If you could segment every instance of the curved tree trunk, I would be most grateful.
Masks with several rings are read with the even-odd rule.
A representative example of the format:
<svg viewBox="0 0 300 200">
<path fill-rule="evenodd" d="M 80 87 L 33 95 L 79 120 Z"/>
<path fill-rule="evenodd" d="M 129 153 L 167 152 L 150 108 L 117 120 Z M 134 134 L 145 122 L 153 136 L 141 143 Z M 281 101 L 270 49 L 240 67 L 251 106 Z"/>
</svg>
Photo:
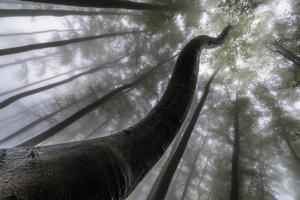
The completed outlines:
<svg viewBox="0 0 300 200">
<path fill-rule="evenodd" d="M 239 184 L 240 180 L 239 175 L 239 166 L 240 146 L 240 137 L 239 122 L 239 118 L 238 99 L 238 94 L 236 94 L 236 98 L 234 104 L 234 114 L 233 125 L 234 131 L 233 129 L 234 135 L 233 151 L 232 156 L 232 164 L 231 183 L 231 200 L 239 200 Z"/>
<path fill-rule="evenodd" d="M 177 56 L 178 55 L 175 55 L 170 58 L 160 63 L 155 67 L 150 70 L 141 76 L 137 79 L 129 83 L 123 85 L 111 91 L 99 99 L 86 106 L 57 124 L 49 129 L 34 137 L 18 145 L 18 147 L 25 146 L 33 146 L 38 144 L 42 142 L 68 126 L 85 115 L 91 112 L 100 106 L 113 98 L 120 95 L 130 89 L 131 89 L 140 82 L 144 80 L 144 78 L 148 77 L 159 67 L 168 62 Z"/>
<path fill-rule="evenodd" d="M 210 85 L 217 74 L 220 68 L 218 68 L 212 75 L 206 84 L 203 94 L 199 102 L 190 122 L 189 122 L 188 126 L 183 134 L 182 138 L 171 160 L 167 163 L 164 165 L 168 165 L 166 167 L 165 173 L 163 173 L 161 178 L 159 179 L 161 180 L 156 187 L 156 192 L 155 190 L 152 194 L 151 192 L 146 200 L 151 200 L 164 199 L 167 193 L 170 184 L 175 172 L 184 152 L 187 144 L 195 126 L 198 119 L 199 115 L 206 100 L 210 89 Z M 219 44 L 223 44 L 221 40 Z"/>
<path fill-rule="evenodd" d="M 1 102 L 0 103 L 0 109 L 2 109 L 7 106 L 16 101 L 22 98 L 50 89 L 70 82 L 82 76 L 96 72 L 106 68 L 111 67 L 111 64 L 116 62 L 120 60 L 122 57 L 120 58 L 119 58 L 114 61 L 107 63 L 105 63 L 96 67 L 83 72 L 79 73 L 68 78 L 60 81 L 37 88 L 27 91 L 17 94 L 6 99 Z M 29 84 L 28 85 L 17 88 L 17 89 L 22 88 L 22 89 L 29 86 L 30 85 L 31 86 L 37 83 L 37 82 L 35 83 Z M 7 92 L 0 94 L 0 96 L 4 94 L 7 94 L 8 92 Z M 15 89 L 10 91 L 9 92 L 9 93 L 17 90 Z M 48 78 L 47 81 L 53 78 Z M 41 81 L 39 81 L 38 80 L 38 83 L 41 83 Z M 59 75 L 54 78 L 56 78 L 61 75 Z M 43 82 L 46 80 L 44 80 L 42 81 Z"/>
<path fill-rule="evenodd" d="M 88 41 L 93 40 L 110 37 L 121 36 L 131 34 L 135 34 L 144 32 L 146 31 L 142 31 L 136 30 L 135 31 L 131 31 L 115 33 L 103 34 L 99 35 L 91 36 L 84 37 L 71 39 L 58 41 L 41 43 L 36 44 L 32 44 L 23 46 L 8 48 L 4 49 L 0 49 L 0 56 L 14 54 L 28 51 L 47 48 L 53 47 L 57 47 L 64 46 L 70 44 Z"/>
<path fill-rule="evenodd" d="M 108 8 L 115 8 L 126 9 L 139 10 L 160 11 L 165 11 L 174 12 L 182 10 L 184 10 L 184 8 L 175 6 L 161 5 L 157 5 L 148 3 L 136 2 L 125 0 L 20 0 L 22 1 L 26 1 L 42 3 L 56 4 L 60 5 L 77 6 L 81 7 Z"/>
<path fill-rule="evenodd" d="M 73 15 L 74 16 L 87 16 L 106 15 L 137 15 L 137 14 L 126 12 L 122 12 L 102 11 L 84 11 L 64 10 L 47 10 L 27 9 L 0 9 L 0 18 L 3 17 L 24 17 L 29 16 L 27 17 L 44 16 L 54 16 L 56 17 Z"/>
<path fill-rule="evenodd" d="M 231 26 L 227 26 L 218 38 L 213 38 L 206 36 L 200 36 L 195 38 L 187 44 L 181 52 L 177 60 L 174 71 L 164 95 L 159 102 L 145 118 L 135 125 L 118 133 L 106 137 L 78 142 L 40 147 L 29 147 L 6 149 L 0 150 L 0 199 L 46 200 L 93 200 L 97 199 L 106 200 L 126 198 L 154 165 L 163 154 L 175 136 L 183 121 L 190 106 L 196 85 L 198 73 L 198 54 L 201 49 L 221 44 L 224 38 L 228 33 Z"/>
</svg>

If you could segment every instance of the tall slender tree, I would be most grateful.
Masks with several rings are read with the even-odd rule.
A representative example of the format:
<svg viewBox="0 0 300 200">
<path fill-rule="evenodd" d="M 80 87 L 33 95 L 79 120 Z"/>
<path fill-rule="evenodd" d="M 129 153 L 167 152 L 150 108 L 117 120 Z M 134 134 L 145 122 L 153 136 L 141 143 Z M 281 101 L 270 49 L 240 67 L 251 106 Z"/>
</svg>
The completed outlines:
<svg viewBox="0 0 300 200">
<path fill-rule="evenodd" d="M 88 70 L 74 75 L 70 77 L 60 81 L 53 83 L 37 88 L 20 93 L 6 99 L 1 102 L 0 103 L 0 109 L 2 109 L 7 106 L 16 101 L 22 98 L 50 89 L 70 82 L 80 77 L 85 75 L 94 73 L 106 68 L 111 67 L 112 64 L 116 64 L 123 56 L 122 57 L 115 60 L 111 62 L 105 63 L 93 68 Z M 21 89 L 25 88 L 25 86 L 19 88 L 21 88 Z M 14 90 L 13 90 L 9 92 L 11 92 L 16 91 Z M 31 86 L 35 84 L 29 84 Z M 8 92 L 5 92 L 6 95 Z"/>
<path fill-rule="evenodd" d="M 141 33 L 146 31 L 137 30 L 133 30 L 135 31 L 129 31 L 114 33 L 103 34 L 97 35 L 71 39 L 58 41 L 41 43 L 36 44 L 32 44 L 23 46 L 8 48 L 4 49 L 0 49 L 0 56 L 8 55 L 13 54 L 29 51 L 34 50 L 47 48 L 54 47 L 58 47 L 66 45 L 71 44 L 88 41 L 105 38 L 109 37 L 122 36 L 130 34 L 136 34 Z"/>
<path fill-rule="evenodd" d="M 59 54 L 58 52 L 56 53 L 52 53 L 47 55 L 37 56 L 27 58 L 18 60 L 13 62 L 5 63 L 0 65 L 0 68 L 5 68 L 11 66 L 23 64 L 29 61 L 33 61 L 42 59 L 57 55 Z"/>
<path fill-rule="evenodd" d="M 191 166 L 192 166 L 189 173 L 184 186 L 184 190 L 183 191 L 180 199 L 183 200 L 185 199 L 187 194 L 190 183 L 197 167 L 197 161 L 199 158 L 199 156 L 206 143 L 207 137 L 209 136 L 205 135 L 207 136 L 204 136 L 203 141 L 202 141 L 200 146 L 199 146 L 193 161 Z"/>
<path fill-rule="evenodd" d="M 108 8 L 117 8 L 126 9 L 139 10 L 160 11 L 166 11 L 173 12 L 180 11 L 185 9 L 187 8 L 177 6 L 175 5 L 158 5 L 148 3 L 136 2 L 125 0 L 109 0 L 111 1 L 105 0 L 98 1 L 96 0 L 59 0 L 61 1 L 55 0 L 28 0 L 31 2 L 47 3 L 52 4 L 65 5 L 74 6 L 87 7 Z M 29 1 L 27 0 L 20 0 L 23 1 Z"/>
<path fill-rule="evenodd" d="M 234 104 L 234 109 L 233 114 L 234 112 L 233 125 L 234 139 L 233 144 L 232 163 L 231 185 L 231 200 L 239 200 L 239 184 L 240 180 L 239 173 L 239 168 L 240 146 L 240 141 L 239 114 L 239 105 L 238 93 L 236 93 L 236 98 Z"/>
<path fill-rule="evenodd" d="M 120 132 L 106 137 L 78 142 L 40 147 L 31 147 L 4 149 L 0 149 L 0 199 L 48 200 L 83 199 L 89 200 L 98 199 L 108 200 L 113 199 L 123 199 L 128 196 L 163 154 L 176 135 L 185 118 L 195 91 L 198 73 L 198 59 L 200 49 L 221 46 L 231 27 L 227 26 L 217 38 L 205 36 L 199 36 L 190 41 L 182 50 L 177 60 L 171 79 L 163 96 L 159 102 L 145 118 L 133 126 Z"/>
<path fill-rule="evenodd" d="M 69 75 L 77 71 L 83 70 L 88 68 L 92 68 L 89 66 L 85 66 L 83 67 L 77 67 L 75 68 L 60 74 L 44 79 L 21 86 L 14 89 L 10 90 L 0 93 L 0 97 L 17 91 L 22 90 L 29 87 L 50 81 L 64 76 Z M 111 62 L 106 62 L 108 63 L 101 64 L 102 68 L 100 70 L 109 68 L 117 65 L 118 61 L 125 57 L 126 56 L 123 56 Z M 71 78 L 70 76 L 69 78 Z"/>
<path fill-rule="evenodd" d="M 47 30 L 39 31 L 27 32 L 11 33 L 0 34 L 0 37 L 15 36 L 19 36 L 32 35 L 36 34 L 51 33 L 61 33 L 65 32 L 80 31 L 79 29 L 67 29 L 63 30 L 53 29 L 49 29 Z"/>
<path fill-rule="evenodd" d="M 86 11 L 66 10 L 48 10 L 28 9 L 0 9 L 0 18 L 7 17 L 22 17 L 29 16 L 27 17 L 46 16 L 53 16 L 57 17 L 73 15 L 74 16 L 88 16 L 107 15 L 136 15 L 138 14 L 127 12 L 123 12 L 103 11 Z"/>
</svg>

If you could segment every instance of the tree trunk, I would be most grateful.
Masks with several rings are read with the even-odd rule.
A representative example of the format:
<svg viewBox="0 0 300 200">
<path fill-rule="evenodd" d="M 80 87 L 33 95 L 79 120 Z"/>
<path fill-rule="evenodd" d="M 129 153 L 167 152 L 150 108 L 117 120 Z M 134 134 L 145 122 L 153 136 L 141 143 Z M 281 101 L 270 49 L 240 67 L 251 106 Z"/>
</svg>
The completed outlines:
<svg viewBox="0 0 300 200">
<path fill-rule="evenodd" d="M 298 56 L 294 53 L 282 45 L 278 43 L 280 42 L 274 42 L 273 45 L 276 49 L 275 52 L 279 53 L 281 55 L 285 58 L 292 62 L 299 67 L 300 67 L 300 57 Z"/>
<path fill-rule="evenodd" d="M 282 138 L 286 143 L 289 149 L 292 154 L 293 157 L 297 162 L 300 167 L 300 158 L 296 151 L 295 150 L 290 140 L 289 132 L 285 129 L 284 125 L 280 122 L 279 121 L 279 126 L 281 130 L 280 133 L 279 133 Z"/>
<path fill-rule="evenodd" d="M 117 88 L 108 93 L 99 99 L 86 106 L 57 124 L 49 129 L 34 137 L 18 145 L 18 147 L 27 146 L 33 146 L 38 144 L 42 142 L 55 134 L 68 126 L 85 115 L 91 112 L 97 108 L 101 105 L 118 96 L 130 89 L 131 89 L 145 78 L 150 76 L 157 68 L 168 62 L 176 57 L 178 55 L 176 55 L 160 63 L 156 66 L 147 72 L 145 73 L 137 79 L 131 82 Z"/>
<path fill-rule="evenodd" d="M 55 53 L 51 54 L 42 56 L 36 56 L 20 60 L 8 63 L 2 64 L 1 63 L 0 68 L 3 68 L 14 65 L 24 64 L 25 62 L 38 60 L 53 56 L 58 54 L 60 53 Z"/>
<path fill-rule="evenodd" d="M 105 137 L 78 142 L 40 147 L 29 147 L 6 149 L 2 149 L 0 155 L 0 199 L 47 200 L 92 200 L 99 199 L 103 200 L 124 199 L 129 195 L 162 155 L 172 141 L 184 120 L 192 99 L 196 85 L 198 73 L 198 52 L 205 47 L 220 45 L 231 27 L 227 26 L 218 38 L 213 38 L 206 36 L 200 36 L 195 38 L 186 45 L 179 55 L 171 78 L 167 88 L 162 98 L 149 114 L 142 120 L 133 126 L 118 133 Z"/>
<path fill-rule="evenodd" d="M 192 181 L 192 177 L 194 174 L 194 172 L 196 168 L 197 161 L 199 157 L 200 153 L 202 150 L 206 142 L 207 136 L 207 134 L 204 138 L 202 143 L 198 149 L 198 150 L 193 161 L 191 170 L 188 176 L 184 185 L 184 188 L 180 199 L 183 200 L 185 199 L 188 189 L 190 185 L 191 179 Z"/>
<path fill-rule="evenodd" d="M 38 31 L 30 32 L 26 32 L 12 33 L 0 34 L 0 37 L 18 36 L 31 35 L 37 34 L 48 33 L 61 33 L 65 32 L 78 31 L 78 29 L 68 29 L 64 30 L 50 29 L 51 30 Z M 1 10 L 0 13 L 1 13 L 0 16 L 2 15 Z M 1 69 L 1 65 L 0 67 Z"/>
<path fill-rule="evenodd" d="M 148 196 L 147 200 L 151 200 L 164 199 L 167 193 L 170 184 L 178 165 L 181 159 L 187 144 L 195 126 L 199 115 L 205 102 L 208 95 L 210 89 L 210 85 L 217 74 L 220 68 L 218 68 L 212 75 L 206 84 L 203 94 L 200 100 L 189 124 L 183 135 L 181 140 L 170 162 L 169 162 L 164 165 L 167 165 L 166 170 L 164 174 L 162 174 L 161 180 L 156 187 L 157 189 L 155 192 Z"/>
<path fill-rule="evenodd" d="M 0 56 L 14 54 L 29 51 L 34 50 L 47 48 L 54 47 L 58 47 L 70 44 L 88 41 L 104 38 L 110 37 L 121 36 L 129 34 L 135 34 L 144 32 L 146 31 L 142 31 L 136 30 L 135 31 L 131 31 L 115 33 L 103 34 L 99 35 L 91 36 L 84 37 L 71 39 L 58 41 L 41 43 L 36 44 L 32 44 L 23 46 L 15 47 L 4 49 L 0 49 Z"/>
<path fill-rule="evenodd" d="M 157 5 L 148 3 L 136 2 L 125 0 L 20 0 L 22 1 L 26 1 L 44 3 L 63 5 L 74 6 L 84 7 L 103 8 L 114 8 L 123 9 L 140 10 L 159 11 L 163 11 L 176 12 L 182 10 L 186 9 L 185 8 L 176 6 L 162 5 Z"/>
<path fill-rule="evenodd" d="M 138 14 L 127 12 L 123 12 L 103 11 L 84 11 L 64 10 L 46 10 L 28 9 L 0 9 L 0 18 L 7 17 L 24 17 L 29 16 L 27 17 L 46 16 L 53 16 L 57 17 L 73 15 L 74 16 L 87 16 L 106 15 L 120 15 L 118 16 L 125 15 L 136 15 Z"/>
<path fill-rule="evenodd" d="M 233 146 L 232 163 L 231 185 L 231 200 L 239 200 L 239 162 L 240 146 L 239 119 L 238 99 L 238 94 L 236 94 L 236 97 L 234 105 L 234 117 L 233 121 L 234 129 L 234 142 Z"/>
<path fill-rule="evenodd" d="M 184 200 L 187 194 L 188 189 L 191 181 L 193 177 L 192 177 L 196 168 L 197 161 L 199 157 L 200 153 L 205 145 L 207 137 L 207 134 L 204 138 L 202 143 L 198 149 L 198 150 L 193 161 L 192 166 L 192 167 L 186 181 L 183 192 L 181 196 L 181 200 Z"/>
<path fill-rule="evenodd" d="M 24 89 L 28 87 L 29 87 L 55 79 L 56 79 L 63 76 L 73 73 L 76 71 L 85 69 L 91 67 L 78 67 L 80 68 L 75 68 L 69 71 L 65 72 L 61 74 L 56 75 L 52 77 L 47 78 L 42 80 L 31 83 L 28 84 L 14 89 L 6 91 L 2 93 L 0 93 L 0 97 L 8 94 L 11 93 Z M 119 63 L 117 62 L 126 56 L 123 56 L 113 61 L 102 64 L 99 66 L 92 69 L 99 68 L 102 66 L 100 70 L 109 68 L 113 65 Z M 24 95 L 26 96 L 20 97 L 22 98 L 29 95 Z M 70 77 L 64 80 L 64 81 L 70 78 L 72 78 Z M 22 94 L 26 93 L 27 92 L 23 92 Z M 74 77 L 76 75 L 72 76 L 74 79 Z M 83 71 L 82 73 L 84 73 Z M 47 86 L 49 86 L 48 84 Z M 44 87 L 46 87 L 45 85 Z M 32 91 L 31 89 L 30 91 Z M 1 105 L 1 102 L 0 104 Z M 1 110 L 1 107 L 0 108 Z"/>
<path fill-rule="evenodd" d="M 48 90 L 52 88 L 57 87 L 64 84 L 68 83 L 82 76 L 89 74 L 111 67 L 111 63 L 114 63 L 121 59 L 122 57 L 114 61 L 109 63 L 105 63 L 103 64 L 88 70 L 84 72 L 79 73 L 61 81 L 47 85 L 20 93 L 6 99 L 1 102 L 0 103 L 0 109 L 2 109 L 16 101 L 22 98 Z M 37 83 L 32 83 L 25 86 L 19 87 L 20 88 L 28 87 L 33 85 Z M 12 90 L 9 92 L 15 91 L 17 90 L 15 89 L 13 90 Z M 56 78 L 62 75 L 59 75 L 54 78 Z M 49 78 L 45 80 L 48 80 L 53 78 Z M 38 83 L 41 83 L 41 81 L 38 81 Z M 6 95 L 8 92 L 5 92 Z M 0 97 L 2 95 L 1 93 Z"/>
<path fill-rule="evenodd" d="M 203 169 L 200 178 L 199 176 L 198 188 L 197 186 L 198 192 L 197 191 L 198 198 L 196 199 L 201 200 L 200 197 L 201 197 L 200 193 L 201 189 L 201 184 L 204 178 L 204 176 L 206 173 L 208 165 L 208 162 L 210 158 L 210 154 L 209 156 L 206 160 L 205 165 Z"/>
<path fill-rule="evenodd" d="M 63 111 L 74 105 L 73 103 L 72 103 L 57 110 L 38 119 L 34 121 L 23 127 L 15 132 L 4 138 L 0 140 L 0 144 L 2 144 L 6 142 L 14 137 L 16 137 L 22 133 L 32 128 L 40 123 L 49 119 L 58 113 Z M 81 99 L 77 102 L 79 102 L 83 101 L 87 99 L 87 97 Z"/>
</svg>

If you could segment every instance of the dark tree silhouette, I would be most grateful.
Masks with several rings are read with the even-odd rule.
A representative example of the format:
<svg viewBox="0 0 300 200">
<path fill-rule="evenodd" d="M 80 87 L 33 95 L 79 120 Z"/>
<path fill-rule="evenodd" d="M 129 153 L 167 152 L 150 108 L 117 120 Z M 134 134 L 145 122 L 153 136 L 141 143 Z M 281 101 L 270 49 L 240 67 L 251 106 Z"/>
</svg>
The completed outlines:
<svg viewBox="0 0 300 200">
<path fill-rule="evenodd" d="M 0 49 L 0 56 L 14 54 L 29 51 L 34 50 L 47 48 L 54 47 L 58 47 L 70 44 L 88 41 L 93 40 L 110 37 L 121 36 L 127 35 L 130 34 L 135 34 L 144 32 L 146 31 L 135 30 L 133 31 L 128 31 L 115 33 L 111 33 L 98 35 L 84 37 L 58 41 L 33 44 L 17 47 L 2 49 Z"/>
<path fill-rule="evenodd" d="M 45 33 L 60 33 L 67 32 L 76 31 L 80 31 L 77 29 L 70 29 L 62 30 L 54 29 L 50 29 L 48 30 L 38 31 L 30 32 L 26 32 L 12 33 L 0 34 L 0 37 L 14 36 L 18 36 L 31 35 Z M 1 69 L 1 65 L 0 67 Z"/>
<path fill-rule="evenodd" d="M 233 127 L 234 137 L 233 146 L 232 161 L 232 165 L 231 184 L 231 200 L 239 200 L 239 184 L 240 180 L 239 175 L 239 166 L 240 146 L 240 142 L 239 117 L 239 107 L 238 103 L 239 99 L 238 98 L 238 94 L 236 94 L 236 98 L 234 104 L 234 109 L 233 114 L 234 112 L 233 123 Z"/>
<path fill-rule="evenodd" d="M 20 60 L 15 61 L 13 62 L 2 64 L 1 63 L 0 68 L 3 68 L 15 65 L 17 65 L 25 63 L 29 61 L 33 61 L 42 59 L 57 55 L 60 53 L 54 53 L 50 54 L 41 56 L 36 56 Z"/>
<path fill-rule="evenodd" d="M 223 30 L 219 37 L 198 36 L 188 43 L 181 52 L 177 60 L 171 79 L 163 96 L 159 102 L 147 116 L 135 125 L 118 133 L 106 137 L 78 142 L 40 147 L 31 147 L 4 149 L 0 149 L 0 199 L 47 200 L 84 199 L 89 200 L 100 199 L 104 200 L 117 199 L 123 199 L 128 196 L 163 154 L 176 135 L 185 118 L 195 91 L 198 73 L 198 56 L 201 49 L 220 45 L 229 31 L 230 25 Z"/>
<path fill-rule="evenodd" d="M 111 67 L 111 64 L 115 63 L 120 60 L 123 56 L 122 57 L 115 60 L 111 62 L 102 64 L 98 66 L 72 76 L 63 80 L 37 88 L 27 91 L 20 93 L 6 99 L 1 102 L 0 103 L 0 109 L 2 109 L 7 106 L 16 101 L 27 96 L 29 96 L 46 90 L 59 86 L 72 81 L 82 76 L 89 74 L 94 73 L 101 70 Z M 5 94 L 27 87 L 37 84 L 37 82 L 36 83 L 26 85 L 10 91 L 4 93 Z M 52 78 L 45 79 L 47 80 L 47 81 L 54 78 L 52 77 Z M 61 75 L 58 75 L 54 77 L 55 78 L 56 78 Z M 39 83 L 41 83 L 41 81 L 39 81 L 38 82 Z M 3 93 L 0 95 L 0 96 L 3 95 Z M 42 81 L 43 83 L 45 80 Z M 66 74 L 65 72 L 64 75 Z"/>
<path fill-rule="evenodd" d="M 148 3 L 136 2 L 125 0 L 73 0 L 30 0 L 30 2 L 34 2 L 45 3 L 63 5 L 75 6 L 86 7 L 109 8 L 117 8 L 126 9 L 139 10 L 160 11 L 167 11 L 174 12 L 186 9 L 183 7 L 168 5 L 156 5 Z M 23 1 L 29 1 L 27 0 L 20 0 Z"/>
<path fill-rule="evenodd" d="M 164 199 L 167 193 L 170 184 L 179 163 L 181 159 L 187 144 L 195 126 L 198 119 L 200 113 L 203 107 L 209 93 L 210 87 L 211 84 L 214 78 L 217 74 L 220 68 L 218 68 L 212 75 L 206 84 L 204 90 L 203 94 L 191 119 L 188 126 L 183 134 L 182 138 L 174 154 L 169 162 L 165 164 L 166 166 L 164 173 L 161 174 L 160 181 L 155 187 L 155 191 L 151 192 L 148 197 L 147 200 L 149 200 Z M 219 43 L 215 44 L 216 45 L 221 45 L 223 42 L 223 40 L 220 40 Z M 226 27 L 229 29 L 230 27 L 231 26 Z"/>
<path fill-rule="evenodd" d="M 73 15 L 74 16 L 86 16 L 105 15 L 136 15 L 138 14 L 127 12 L 123 12 L 103 11 L 84 11 L 64 10 L 47 10 L 29 9 L 0 9 L 0 17 L 22 17 L 29 16 L 27 17 L 44 16 L 53 16 L 57 17 Z"/>
<path fill-rule="evenodd" d="M 197 166 L 197 161 L 201 152 L 204 147 L 206 143 L 207 137 L 209 136 L 205 135 L 207 136 L 204 136 L 203 143 L 202 141 L 200 146 L 199 146 L 193 161 L 191 167 L 190 171 L 186 180 L 186 182 L 184 186 L 184 190 L 183 191 L 180 199 L 183 200 L 186 198 L 187 193 L 189 186 L 194 174 L 195 170 Z"/>
</svg>

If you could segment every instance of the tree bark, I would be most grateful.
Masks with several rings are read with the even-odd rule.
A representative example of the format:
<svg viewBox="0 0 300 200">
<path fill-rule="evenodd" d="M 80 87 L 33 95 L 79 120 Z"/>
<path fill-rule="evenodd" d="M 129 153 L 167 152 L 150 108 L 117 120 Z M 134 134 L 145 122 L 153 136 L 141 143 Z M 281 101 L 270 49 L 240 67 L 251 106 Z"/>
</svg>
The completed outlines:
<svg viewBox="0 0 300 200">
<path fill-rule="evenodd" d="M 156 66 L 141 76 L 137 79 L 129 83 L 123 85 L 113 90 L 99 99 L 98 99 L 87 106 L 83 108 L 78 111 L 57 124 L 49 129 L 34 137 L 18 145 L 18 147 L 27 146 L 33 146 L 38 144 L 42 142 L 55 134 L 68 126 L 85 115 L 91 112 L 100 106 L 113 98 L 120 95 L 128 90 L 132 88 L 147 77 L 148 77 L 159 67 L 168 62 L 177 56 L 178 55 L 176 55 L 160 63 Z"/>
<path fill-rule="evenodd" d="M 53 88 L 70 82 L 80 77 L 85 75 L 94 73 L 107 68 L 112 66 L 111 65 L 111 64 L 116 62 L 122 58 L 122 57 L 116 60 L 109 63 L 105 63 L 100 65 L 96 67 L 83 72 L 79 73 L 68 78 L 60 81 L 37 88 L 20 93 L 10 97 L 0 102 L 0 109 L 2 109 L 14 102 L 22 98 Z M 28 87 L 34 85 L 38 83 L 44 82 L 45 80 L 43 81 L 39 81 L 35 83 L 29 84 L 28 85 L 17 88 L 17 89 L 22 88 Z M 0 96 L 11 92 L 16 91 L 17 90 L 15 89 L 8 92 L 2 93 Z M 47 81 L 53 78 L 48 78 Z M 56 78 L 61 75 L 59 75 L 54 78 Z"/>
<path fill-rule="evenodd" d="M 187 194 L 188 189 L 191 181 L 193 177 L 192 177 L 196 168 L 197 161 L 199 157 L 200 153 L 204 147 L 206 142 L 206 140 L 208 136 L 206 135 L 204 138 L 202 143 L 198 149 L 198 150 L 192 163 L 192 167 L 187 178 L 184 188 L 183 192 L 181 196 L 181 200 L 184 200 Z"/>
<path fill-rule="evenodd" d="M 239 163 L 240 145 L 239 118 L 238 98 L 238 94 L 236 94 L 236 98 L 234 104 L 234 117 L 233 121 L 234 129 L 234 142 L 233 146 L 232 163 L 231 185 L 231 200 L 239 200 Z"/>
<path fill-rule="evenodd" d="M 4 49 L 0 49 L 0 56 L 14 54 L 29 51 L 34 50 L 47 48 L 54 47 L 58 47 L 76 43 L 94 40 L 104 38 L 110 37 L 121 36 L 131 34 L 135 34 L 143 32 L 146 32 L 144 31 L 134 30 L 136 31 L 131 31 L 115 33 L 103 34 L 99 35 L 76 38 L 65 40 L 50 42 L 41 43 L 28 45 L 10 48 Z"/>
<path fill-rule="evenodd" d="M 161 180 L 158 184 L 156 188 L 158 189 L 150 195 L 149 195 L 147 199 L 147 200 L 151 200 L 164 199 L 167 193 L 170 184 L 175 172 L 184 152 L 187 144 L 195 126 L 198 119 L 198 117 L 207 98 L 210 89 L 210 85 L 217 74 L 220 68 L 218 68 L 212 75 L 206 84 L 203 94 L 200 100 L 189 124 L 187 128 L 183 134 L 182 138 L 170 162 L 169 162 L 164 165 L 167 165 L 166 170 L 164 174 L 162 174 Z M 221 40 L 220 43 L 221 45 Z"/>
<path fill-rule="evenodd" d="M 18 36 L 31 35 L 37 34 L 48 33 L 61 33 L 65 32 L 78 31 L 77 29 L 68 29 L 64 30 L 50 29 L 51 30 L 38 31 L 30 32 L 26 32 L 12 33 L 0 34 L 0 37 Z M 0 16 L 2 15 L 1 10 L 0 13 L 1 13 Z M 1 64 L 0 67 L 1 69 Z"/>
<path fill-rule="evenodd" d="M 54 4 L 72 6 L 86 7 L 101 8 L 112 8 L 125 9 L 138 10 L 159 11 L 164 11 L 175 12 L 180 11 L 186 9 L 186 8 L 176 6 L 164 5 L 157 5 L 148 3 L 136 2 L 125 0 L 20 0 L 22 1 L 26 1 L 43 3 Z"/>
<path fill-rule="evenodd" d="M 138 14 L 127 12 L 123 12 L 103 11 L 84 11 L 64 10 L 46 10 L 28 9 L 0 9 L 0 18 L 7 17 L 27 17 L 46 16 L 53 16 L 57 17 L 73 15 L 74 16 L 87 16 L 106 15 L 119 15 L 117 16 L 126 15 L 136 15 Z"/>
<path fill-rule="evenodd" d="M 110 136 L 78 142 L 40 147 L 27 147 L 7 149 L 2 149 L 0 155 L 0 199 L 45 200 L 92 200 L 99 199 L 103 200 L 120 199 L 125 199 L 132 191 L 159 159 L 172 141 L 184 120 L 192 99 L 196 85 L 198 73 L 198 53 L 202 48 L 220 45 L 231 27 L 227 26 L 218 38 L 213 38 L 206 36 L 198 36 L 188 43 L 181 52 L 178 58 L 171 78 L 165 93 L 158 103 L 146 117 L 136 124 L 129 128 Z"/>
</svg>

